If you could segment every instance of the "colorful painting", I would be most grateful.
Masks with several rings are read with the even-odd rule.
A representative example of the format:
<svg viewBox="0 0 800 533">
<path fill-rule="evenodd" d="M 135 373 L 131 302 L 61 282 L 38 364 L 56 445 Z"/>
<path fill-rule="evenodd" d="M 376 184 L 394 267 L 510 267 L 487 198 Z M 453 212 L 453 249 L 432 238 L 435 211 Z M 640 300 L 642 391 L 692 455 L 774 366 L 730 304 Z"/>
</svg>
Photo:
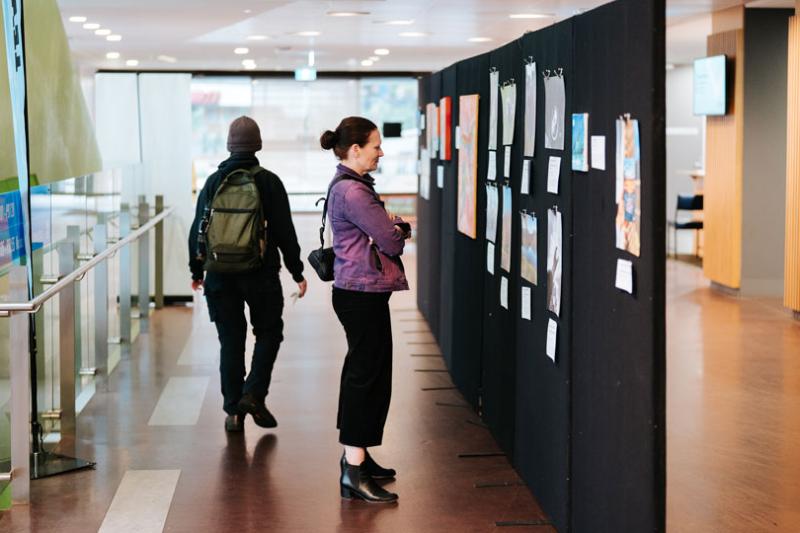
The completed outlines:
<svg viewBox="0 0 800 533">
<path fill-rule="evenodd" d="M 564 78 L 561 76 L 549 76 L 545 78 L 545 148 L 549 149 L 564 150 L 565 100 L 565 91 Z"/>
<path fill-rule="evenodd" d="M 489 103 L 490 107 L 489 122 L 489 137 L 488 148 L 494 151 L 497 147 L 497 131 L 498 109 L 499 72 L 493 69 L 490 73 L 490 99 Z"/>
<path fill-rule="evenodd" d="M 426 106 L 426 134 L 427 148 L 429 153 L 429 157 L 433 159 L 437 157 L 438 149 L 438 130 L 439 126 L 438 113 L 438 109 L 435 103 L 428 103 Z"/>
<path fill-rule="evenodd" d="M 501 89 L 501 99 L 503 116 L 503 146 L 510 146 L 513 142 L 515 122 L 516 102 L 516 83 L 506 83 Z"/>
<path fill-rule="evenodd" d="M 511 259 L 512 203 L 512 191 L 510 186 L 503 186 L 502 222 L 501 249 L 501 268 L 510 273 Z"/>
<path fill-rule="evenodd" d="M 499 199 L 497 186 L 490 184 L 486 184 L 487 209 L 486 210 L 486 239 L 492 243 L 496 242 L 497 224 L 499 208 Z"/>
<path fill-rule="evenodd" d="M 572 114 L 572 170 L 584 172 L 588 172 L 589 168 L 588 149 L 588 125 L 589 115 L 586 113 Z"/>
<path fill-rule="evenodd" d="M 535 285 L 537 284 L 538 261 L 537 238 L 537 219 L 535 214 L 522 212 L 521 214 L 521 234 L 522 238 L 521 247 L 521 277 L 526 280 Z"/>
<path fill-rule="evenodd" d="M 452 106 L 451 104 L 452 100 L 449 96 L 441 99 L 439 109 L 439 156 L 441 160 L 451 160 L 451 136 Z"/>
<path fill-rule="evenodd" d="M 478 149 L 477 145 L 478 135 L 478 112 L 479 94 L 459 96 L 459 131 L 460 137 L 458 159 L 458 190 L 457 213 L 457 227 L 460 232 L 474 239 L 477 237 L 476 217 L 477 205 L 477 175 Z"/>
<path fill-rule="evenodd" d="M 638 121 L 626 117 L 617 120 L 617 186 L 616 197 L 617 205 L 616 228 L 616 247 L 638 257 L 640 253 L 641 200 L 640 145 Z"/>
<path fill-rule="evenodd" d="M 531 157 L 534 155 L 536 130 L 536 102 L 537 98 L 536 71 L 536 62 L 526 64 L 525 98 L 524 125 L 524 157 Z"/>
<path fill-rule="evenodd" d="M 561 213 L 553 208 L 548 211 L 548 244 L 547 267 L 547 294 L 548 310 L 558 315 L 560 314 L 561 296 L 562 262 L 562 222 Z"/>
</svg>

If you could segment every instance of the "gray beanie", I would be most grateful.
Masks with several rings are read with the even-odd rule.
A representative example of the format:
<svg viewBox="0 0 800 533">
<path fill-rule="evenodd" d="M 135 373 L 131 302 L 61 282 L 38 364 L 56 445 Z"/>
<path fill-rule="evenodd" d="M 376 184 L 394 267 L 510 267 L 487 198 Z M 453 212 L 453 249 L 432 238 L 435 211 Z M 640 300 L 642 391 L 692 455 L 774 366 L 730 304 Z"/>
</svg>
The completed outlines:
<svg viewBox="0 0 800 533">
<path fill-rule="evenodd" d="M 241 116 L 233 121 L 230 126 L 227 142 L 227 148 L 229 152 L 256 152 L 262 149 L 262 143 L 259 126 L 254 120 L 246 116 Z"/>
</svg>

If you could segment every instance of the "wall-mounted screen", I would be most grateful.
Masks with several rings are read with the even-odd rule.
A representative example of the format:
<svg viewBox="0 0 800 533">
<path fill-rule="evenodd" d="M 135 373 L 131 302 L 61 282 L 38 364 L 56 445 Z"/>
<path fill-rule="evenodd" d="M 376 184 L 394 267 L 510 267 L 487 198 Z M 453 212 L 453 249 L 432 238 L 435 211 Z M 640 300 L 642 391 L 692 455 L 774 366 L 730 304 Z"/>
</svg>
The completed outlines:
<svg viewBox="0 0 800 533">
<path fill-rule="evenodd" d="M 719 55 L 694 60 L 694 82 L 693 109 L 695 115 L 707 115 L 718 116 L 725 115 L 727 111 L 727 95 L 726 56 Z"/>
</svg>

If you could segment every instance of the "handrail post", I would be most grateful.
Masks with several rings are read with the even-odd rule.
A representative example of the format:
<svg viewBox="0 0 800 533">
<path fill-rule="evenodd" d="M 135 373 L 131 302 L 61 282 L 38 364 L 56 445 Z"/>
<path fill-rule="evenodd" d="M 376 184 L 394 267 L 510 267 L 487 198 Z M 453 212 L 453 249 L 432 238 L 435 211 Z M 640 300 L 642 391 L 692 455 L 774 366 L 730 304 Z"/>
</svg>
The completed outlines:
<svg viewBox="0 0 800 533">
<path fill-rule="evenodd" d="M 77 373 L 82 366 L 89 366 L 83 365 L 82 334 L 81 288 L 80 283 L 75 283 L 73 287 L 74 313 L 74 351 L 76 359 L 76 367 L 72 372 Z M 73 264 L 77 264 L 81 246 L 80 247 L 81 234 L 80 227 L 76 225 L 67 226 L 67 240 L 73 244 Z"/>
<path fill-rule="evenodd" d="M 108 263 L 104 261 L 96 266 L 94 270 L 94 312 L 95 334 L 95 367 L 100 375 L 106 378 L 108 369 Z M 94 253 L 98 254 L 106 250 L 108 238 L 104 215 L 100 214 L 98 220 L 98 224 L 94 227 L 93 234 Z"/>
<path fill-rule="evenodd" d="M 164 278 L 163 263 L 164 229 L 164 221 L 162 220 L 155 227 L 155 295 L 155 305 L 156 309 L 161 309 L 164 305 L 164 293 L 163 286 Z M 156 195 L 155 200 L 155 211 L 156 215 L 160 214 L 164 209 L 164 199 L 163 195 Z"/>
<path fill-rule="evenodd" d="M 138 292 L 139 290 L 138 304 L 140 312 L 140 332 L 146 333 L 149 328 L 149 301 L 150 297 L 149 284 L 150 279 L 149 268 L 149 257 L 150 253 L 149 237 L 149 233 L 143 233 L 139 239 L 138 247 L 139 255 L 139 260 L 138 269 L 139 275 Z M 139 228 L 146 224 L 149 218 L 149 206 L 144 196 L 139 196 L 139 205 L 138 209 L 139 221 Z"/>
<path fill-rule="evenodd" d="M 119 269 L 120 287 L 119 291 L 120 305 L 120 336 L 123 343 L 132 341 L 131 334 L 131 256 L 130 245 L 126 245 L 120 248 L 119 255 Z M 125 238 L 131 233 L 131 219 L 130 206 L 126 203 L 122 203 L 120 215 L 120 240 Z"/>
<path fill-rule="evenodd" d="M 61 411 L 60 428 L 63 443 L 69 443 L 70 449 L 74 450 L 76 423 L 76 411 L 75 334 L 75 293 L 74 288 L 66 288 L 59 293 L 59 319 L 60 407 Z M 60 275 L 69 275 L 76 267 L 74 246 L 72 242 L 64 241 L 59 244 L 58 249 L 59 271 Z"/>
<path fill-rule="evenodd" d="M 31 404 L 30 373 L 30 347 L 29 340 L 30 316 L 24 313 L 17 313 L 10 316 L 9 352 L 10 358 L 10 383 L 11 395 L 10 399 L 11 455 L 11 471 L 13 475 L 11 485 L 13 503 L 25 503 L 29 502 L 30 484 L 30 408 Z M 15 266 L 9 274 L 11 293 L 27 297 L 27 271 L 25 266 Z"/>
</svg>

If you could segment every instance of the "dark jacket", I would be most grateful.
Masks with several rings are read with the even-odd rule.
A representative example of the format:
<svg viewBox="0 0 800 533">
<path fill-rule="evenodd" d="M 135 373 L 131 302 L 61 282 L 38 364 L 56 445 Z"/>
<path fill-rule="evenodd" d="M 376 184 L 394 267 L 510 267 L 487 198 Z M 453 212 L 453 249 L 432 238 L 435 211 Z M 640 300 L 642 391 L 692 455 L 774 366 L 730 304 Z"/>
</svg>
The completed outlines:
<svg viewBox="0 0 800 533">
<path fill-rule="evenodd" d="M 277 277 L 280 269 L 280 261 L 279 248 L 287 268 L 296 282 L 302 281 L 304 266 L 300 258 L 300 249 L 292 219 L 287 193 L 279 177 L 266 169 L 256 174 L 255 181 L 261 196 L 262 207 L 267 224 L 267 243 L 263 267 L 247 275 L 261 277 Z M 233 153 L 231 157 L 220 164 L 217 171 L 209 177 L 198 197 L 195 217 L 190 230 L 188 242 L 190 259 L 189 264 L 193 280 L 204 279 L 203 262 L 197 259 L 198 228 L 206 207 L 211 201 L 217 189 L 226 175 L 235 170 L 260 165 L 258 160 L 253 153 Z M 204 284 L 207 290 L 220 287 L 226 277 L 234 275 L 208 272 Z"/>
</svg>

